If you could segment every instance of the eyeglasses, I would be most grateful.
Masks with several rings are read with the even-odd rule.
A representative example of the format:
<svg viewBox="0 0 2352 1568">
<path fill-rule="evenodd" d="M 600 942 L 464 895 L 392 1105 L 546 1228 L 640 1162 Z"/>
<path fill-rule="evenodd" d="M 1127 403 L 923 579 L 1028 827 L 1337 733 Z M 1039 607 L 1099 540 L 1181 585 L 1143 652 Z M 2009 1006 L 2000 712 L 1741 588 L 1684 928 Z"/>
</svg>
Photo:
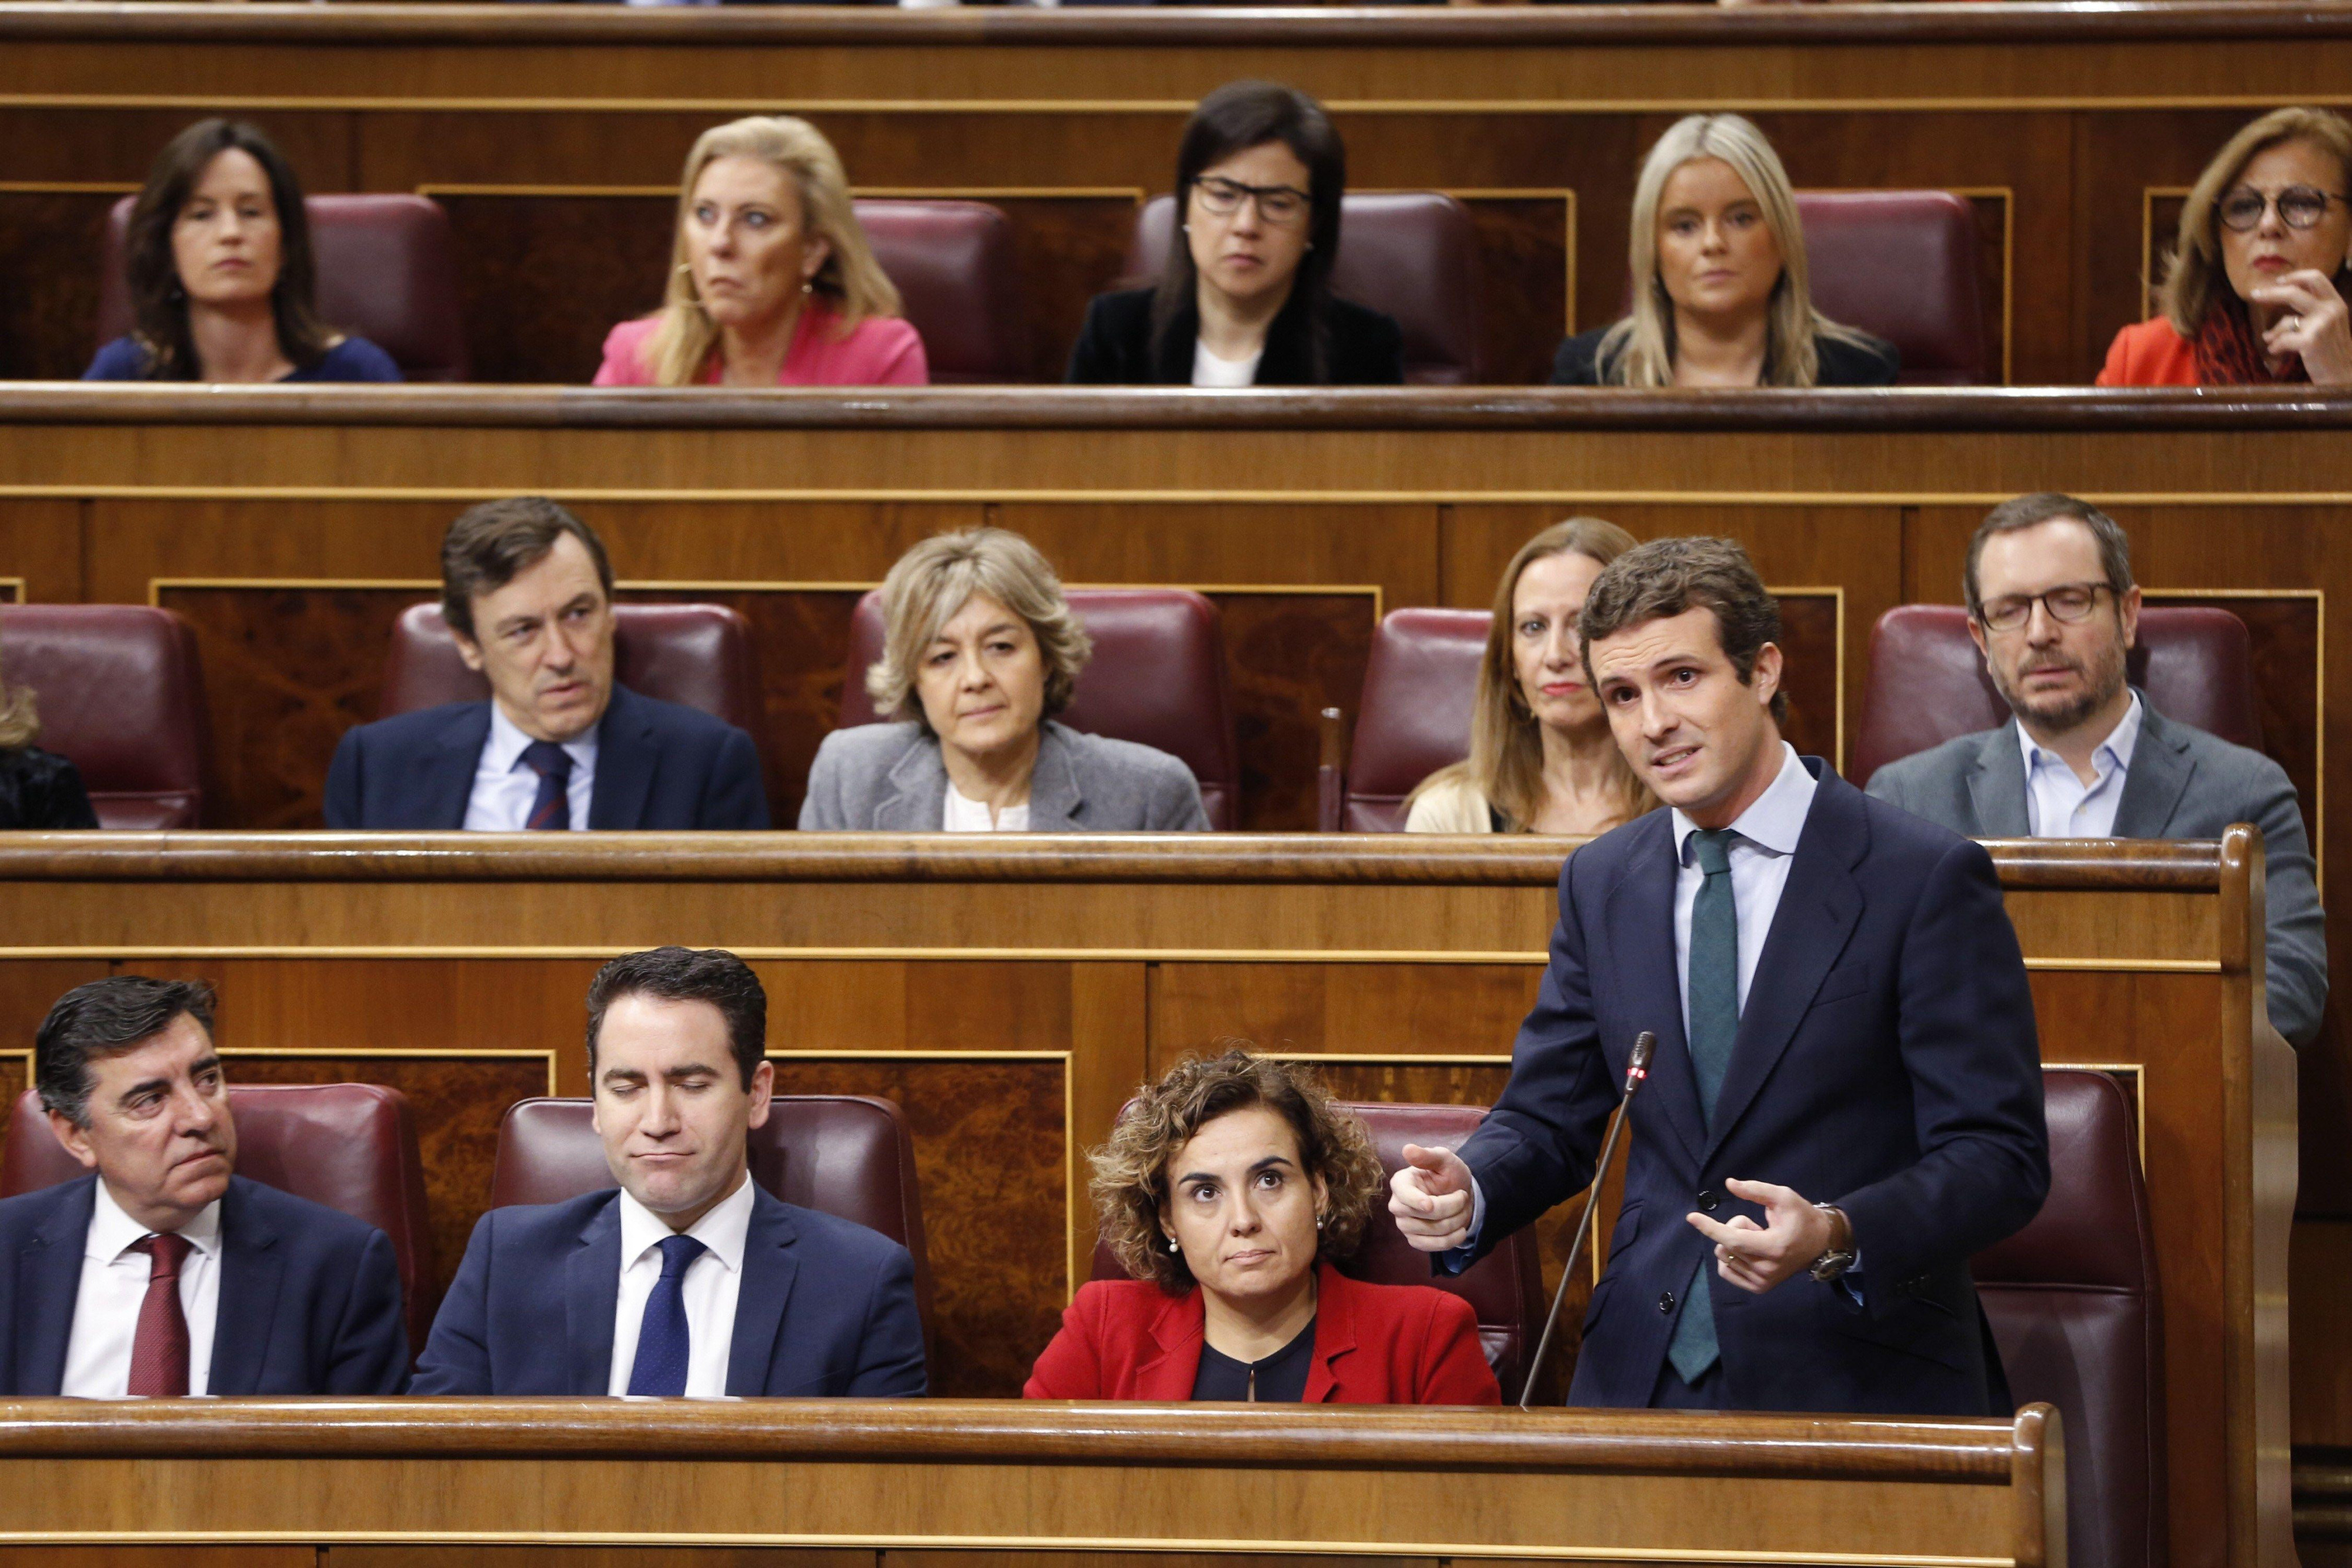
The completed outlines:
<svg viewBox="0 0 2352 1568">
<path fill-rule="evenodd" d="M 2250 232 L 2260 225 L 2267 208 L 2274 202 L 2282 222 L 2291 229 L 2308 230 L 2322 221 L 2329 203 L 2345 203 L 2346 197 L 2299 184 L 2283 189 L 2273 197 L 2248 186 L 2236 187 L 2225 194 L 2217 205 L 2221 223 L 2232 232 Z"/>
<path fill-rule="evenodd" d="M 1255 186 L 1218 177 L 1197 178 L 1192 186 L 1203 211 L 1214 216 L 1226 217 L 1237 214 L 1245 200 L 1254 200 L 1260 218 L 1270 225 L 1287 226 L 1304 219 L 1312 200 L 1308 193 L 1286 185 Z"/>
<path fill-rule="evenodd" d="M 2004 632 L 2018 630 L 2027 622 L 2037 601 L 2054 622 L 2075 624 L 2088 618 L 2101 591 L 2113 591 L 2110 583 L 2095 582 L 2062 585 L 2034 595 L 2009 595 L 1984 601 L 1978 610 L 1978 619 L 1988 629 Z"/>
</svg>

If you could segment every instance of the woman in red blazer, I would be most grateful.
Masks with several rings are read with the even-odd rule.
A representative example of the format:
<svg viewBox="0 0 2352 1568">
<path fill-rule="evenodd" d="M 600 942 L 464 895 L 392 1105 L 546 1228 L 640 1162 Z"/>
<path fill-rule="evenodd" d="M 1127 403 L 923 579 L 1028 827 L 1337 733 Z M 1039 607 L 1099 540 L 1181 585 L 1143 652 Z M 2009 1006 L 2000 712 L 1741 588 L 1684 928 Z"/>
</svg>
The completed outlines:
<svg viewBox="0 0 2352 1568">
<path fill-rule="evenodd" d="M 1299 1069 L 1236 1049 L 1219 1058 L 1186 1061 L 1141 1094 L 1093 1159 L 1094 1194 L 1107 1239 L 1133 1280 L 1092 1281 L 1079 1291 L 1024 1389 L 1025 1397 L 1168 1401 L 1233 1399 L 1367 1404 L 1499 1404 L 1499 1393 L 1466 1301 L 1430 1287 L 1373 1284 L 1349 1279 L 1334 1265 L 1357 1247 L 1384 1180 L 1364 1128 Z"/>
</svg>

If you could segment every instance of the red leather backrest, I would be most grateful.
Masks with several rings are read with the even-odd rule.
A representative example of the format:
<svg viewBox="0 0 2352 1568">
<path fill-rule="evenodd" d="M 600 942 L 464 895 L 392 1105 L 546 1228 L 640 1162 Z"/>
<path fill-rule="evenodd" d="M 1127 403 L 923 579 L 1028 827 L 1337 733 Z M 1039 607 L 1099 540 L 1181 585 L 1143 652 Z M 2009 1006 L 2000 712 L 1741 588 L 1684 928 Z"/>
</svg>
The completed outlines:
<svg viewBox="0 0 2352 1568">
<path fill-rule="evenodd" d="M 912 1257 L 927 1336 L 930 1312 L 930 1281 L 911 1136 L 897 1103 L 860 1095 L 773 1095 L 766 1123 L 750 1132 L 748 1154 L 752 1176 L 772 1197 L 865 1226 L 904 1244 Z M 614 1186 L 587 1099 L 534 1098 L 512 1104 L 501 1124 L 490 1197 L 491 1207 L 558 1202 Z"/>
<path fill-rule="evenodd" d="M 1473 610 L 1410 609 L 1390 612 L 1376 632 L 1368 664 L 1349 757 L 1340 828 L 1351 831 L 1402 831 L 1407 798 L 1419 783 L 1439 768 L 1467 757 L 1479 664 L 1491 624 L 1491 612 Z"/>
<path fill-rule="evenodd" d="M 446 214 L 438 204 L 418 194 L 310 195 L 305 202 L 315 257 L 319 312 L 331 328 L 366 338 L 392 357 L 410 382 L 463 382 L 470 371 L 470 358 L 460 311 L 455 240 Z M 132 197 L 125 197 L 110 210 L 102 260 L 97 340 L 101 345 L 131 330 L 131 316 L 124 258 Z"/>
<path fill-rule="evenodd" d="M 2001 371 L 1984 317 L 1979 270 L 1979 246 L 1974 215 L 1968 201 L 1947 191 L 1800 192 L 1797 195 L 1816 308 L 1834 321 L 1867 331 L 1894 343 L 1901 352 L 1901 383 L 1968 386 L 1999 381 Z"/>
<path fill-rule="evenodd" d="M 1340 1266 L 1347 1275 L 1376 1283 L 1432 1285 L 1469 1301 L 1476 1313 L 1482 1343 L 1507 1402 L 1517 1399 L 1548 1308 L 1541 1283 L 1539 1257 L 1533 1231 L 1522 1230 L 1505 1239 L 1491 1253 L 1460 1275 L 1433 1277 L 1429 1255 L 1413 1249 L 1397 1228 L 1382 1200 L 1377 1203 L 1357 1255 Z M 1391 1176 L 1403 1166 L 1404 1144 L 1459 1147 L 1487 1114 L 1481 1106 L 1349 1102 L 1343 1107 L 1364 1121 L 1384 1171 Z M 1090 1277 L 1100 1280 L 1129 1278 L 1108 1247 L 1097 1241 Z"/>
<path fill-rule="evenodd" d="M 1238 747 L 1217 608 L 1196 591 L 1175 589 L 1073 589 L 1066 597 L 1093 640 L 1094 653 L 1060 721 L 1077 730 L 1151 746 L 1183 760 L 1196 777 L 1212 829 L 1230 831 L 1236 824 L 1241 785 Z M 884 626 L 878 590 L 863 595 L 853 614 L 843 689 L 841 728 L 877 722 L 864 674 L 882 655 Z"/>
<path fill-rule="evenodd" d="M 1466 210 L 1451 197 L 1433 192 L 1348 194 L 1343 198 L 1340 251 L 1331 277 L 1333 294 L 1388 314 L 1398 321 L 1404 337 L 1405 381 L 1411 384 L 1475 385 L 1484 379 L 1480 305 L 1485 283 L 1477 235 Z M 1126 282 L 1135 287 L 1157 281 L 1167 256 L 1174 213 L 1173 197 L 1153 198 L 1139 214 L 1129 254 Z"/>
<path fill-rule="evenodd" d="M 878 263 L 902 294 L 905 317 L 922 337 L 932 383 L 1007 382 L 1025 379 L 1028 351 L 1011 223 L 999 208 L 978 202 L 934 200 L 860 200 L 853 204 Z"/>
<path fill-rule="evenodd" d="M 2156 1568 L 2167 1559 L 2161 1302 L 2133 1101 L 2109 1074 L 2084 1069 L 2045 1068 L 2043 1074 L 2052 1175 L 2050 1195 L 2040 1215 L 2024 1230 L 1975 1258 L 1972 1266 L 2015 1400 L 2054 1403 L 2063 1418 L 2068 1477 L 2069 1561 L 2075 1568 Z"/>
<path fill-rule="evenodd" d="M 373 1084 L 233 1085 L 228 1096 L 238 1143 L 236 1174 L 352 1216 L 383 1230 L 391 1242 L 400 1276 L 411 1348 L 421 1351 L 436 1309 L 434 1263 L 419 1144 L 409 1103 L 397 1090 Z M 26 1090 L 14 1104 L 0 1162 L 0 1199 L 55 1186 L 86 1173 L 54 1136 L 35 1090 Z"/>
<path fill-rule="evenodd" d="M 759 702 L 748 624 L 735 610 L 710 604 L 621 604 L 615 606 L 615 680 L 638 694 L 688 706 L 751 732 L 756 732 Z M 486 700 L 490 693 L 485 677 L 465 666 L 437 602 L 407 608 L 395 624 L 386 664 L 380 715 L 386 716 L 452 702 Z"/>
<path fill-rule="evenodd" d="M 1969 635 L 1966 610 L 1953 605 L 1906 605 L 1886 612 L 1874 628 L 1863 714 L 1853 752 L 1853 778 L 1863 786 L 1879 768 L 1955 737 L 2000 727 L 2011 717 Z M 2262 747 L 2262 734 L 2245 622 L 2226 611 L 2202 606 L 2149 607 L 2141 612 L 2136 646 L 2127 659 L 2128 676 L 2162 715 L 2253 749 Z"/>
<path fill-rule="evenodd" d="M 171 612 L 137 605 L 43 605 L 0 606 L 0 683 L 34 691 L 42 728 L 36 743 L 75 762 L 102 827 L 143 830 L 193 828 L 201 822 L 209 734 L 194 638 L 189 624 Z"/>
</svg>

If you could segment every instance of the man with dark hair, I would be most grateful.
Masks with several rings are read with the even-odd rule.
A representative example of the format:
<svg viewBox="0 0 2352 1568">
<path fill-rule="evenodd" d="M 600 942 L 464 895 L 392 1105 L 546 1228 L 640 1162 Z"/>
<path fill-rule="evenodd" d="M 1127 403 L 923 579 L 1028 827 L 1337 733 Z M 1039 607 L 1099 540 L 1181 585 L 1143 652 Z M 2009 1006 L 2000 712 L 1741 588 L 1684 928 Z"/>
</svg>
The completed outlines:
<svg viewBox="0 0 2352 1568">
<path fill-rule="evenodd" d="M 1742 549 L 1727 539 L 1661 539 L 1622 554 L 1593 583 L 1580 620 L 1586 671 L 1632 768 L 1665 805 L 1583 846 L 1563 867 L 1549 965 L 1500 1103 L 1458 1153 L 1413 1147 L 1393 1183 L 1391 1207 L 1410 1241 L 1454 1270 L 1589 1184 L 1637 1034 L 1657 1037 L 1647 1085 L 1631 1104 L 1630 1158 L 1609 1264 L 1588 1312 L 1570 1405 L 1969 1415 L 2009 1412 L 2006 1384 L 1970 1280 L 1969 1258 L 2032 1220 L 2050 1179 L 2034 1019 L 2021 951 L 1983 847 L 1867 798 L 1780 738 L 1778 611 Z"/>
<path fill-rule="evenodd" d="M 750 1177 L 747 1134 L 767 1121 L 773 1070 L 765 1059 L 766 996 L 755 974 L 732 953 L 671 946 L 618 956 L 599 972 L 589 989 L 587 1042 L 597 1132 L 617 1187 L 562 1203 L 495 1209 L 479 1221 L 420 1360 L 415 1393 L 480 1395 L 919 1396 L 926 1390 L 925 1354 L 910 1256 L 905 1248 L 860 1225 L 777 1200 Z"/>
<path fill-rule="evenodd" d="M 210 1038 L 215 998 L 206 985 L 122 975 L 68 990 L 37 1032 L 35 1078 L 52 1133 L 92 1175 L 0 1202 L 0 1255 L 14 1264 L 0 1295 L 0 1396 L 397 1394 L 407 1385 L 408 1353 L 397 1268 L 388 1238 L 363 1221 L 233 1175 L 237 1143 L 219 1058 Z"/>
<path fill-rule="evenodd" d="M 694 708 L 638 695 L 615 682 L 614 575 L 602 543 L 584 523 L 551 499 L 522 497 L 478 505 L 455 520 L 442 545 L 443 613 L 462 660 L 487 679 L 492 696 L 396 716 L 348 732 L 336 750 L 326 786 L 325 815 L 330 827 L 409 830 L 766 829 L 770 823 L 757 752 L 746 733 Z"/>
<path fill-rule="evenodd" d="M 1971 635 L 2012 717 L 1999 728 L 1959 737 L 1879 768 L 1867 782 L 1868 793 L 1970 837 L 2216 839 L 2235 821 L 2253 822 L 2264 834 L 2267 886 L 2266 978 L 2269 1019 L 2282 1035 L 2298 1048 L 2317 1036 L 2327 993 L 2325 920 L 2297 792 L 2283 768 L 2267 757 L 2163 716 L 2126 678 L 2126 656 L 2136 642 L 2142 595 L 2133 580 L 2127 535 L 2109 516 L 2076 497 L 2044 492 L 2006 501 L 1986 517 L 1969 544 L 1962 584 Z"/>
</svg>

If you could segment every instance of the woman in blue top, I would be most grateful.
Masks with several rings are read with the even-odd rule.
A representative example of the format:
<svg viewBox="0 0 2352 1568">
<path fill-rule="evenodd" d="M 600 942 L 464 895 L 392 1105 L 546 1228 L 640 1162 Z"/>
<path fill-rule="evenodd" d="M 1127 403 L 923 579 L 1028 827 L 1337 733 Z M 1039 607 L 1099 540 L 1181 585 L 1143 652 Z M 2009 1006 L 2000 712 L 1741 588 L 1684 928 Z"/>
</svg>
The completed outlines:
<svg viewBox="0 0 2352 1568">
<path fill-rule="evenodd" d="M 256 128 L 222 119 L 210 119 L 184 130 L 160 154 L 130 219 L 126 262 L 134 330 L 102 347 L 83 379 L 260 382 L 397 382 L 403 378 L 389 354 L 363 339 L 334 332 L 319 319 L 315 304 L 315 267 L 302 195 L 286 160 Z"/>
</svg>

